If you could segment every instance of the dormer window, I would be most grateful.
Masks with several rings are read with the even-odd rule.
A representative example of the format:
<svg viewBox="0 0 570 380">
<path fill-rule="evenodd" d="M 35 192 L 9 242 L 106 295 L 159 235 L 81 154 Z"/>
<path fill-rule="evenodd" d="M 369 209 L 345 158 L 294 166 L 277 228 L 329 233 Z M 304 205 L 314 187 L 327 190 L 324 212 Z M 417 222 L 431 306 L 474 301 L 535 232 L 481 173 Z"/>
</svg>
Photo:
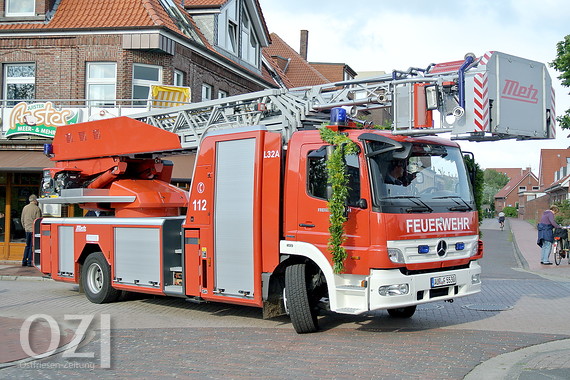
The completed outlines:
<svg viewBox="0 0 570 380">
<path fill-rule="evenodd" d="M 6 0 L 6 16 L 10 17 L 35 16 L 35 0 Z"/>
<path fill-rule="evenodd" d="M 237 26 L 233 21 L 229 20 L 228 20 L 228 43 L 227 47 L 234 53 L 237 53 Z"/>
</svg>

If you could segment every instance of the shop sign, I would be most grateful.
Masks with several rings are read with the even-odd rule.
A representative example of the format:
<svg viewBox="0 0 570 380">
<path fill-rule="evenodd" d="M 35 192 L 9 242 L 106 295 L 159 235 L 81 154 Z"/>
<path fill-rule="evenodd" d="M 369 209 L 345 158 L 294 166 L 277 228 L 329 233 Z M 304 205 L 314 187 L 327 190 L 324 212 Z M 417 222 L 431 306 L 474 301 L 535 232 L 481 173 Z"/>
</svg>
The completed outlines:
<svg viewBox="0 0 570 380">
<path fill-rule="evenodd" d="M 32 135 L 44 137 L 53 138 L 57 127 L 69 124 L 73 124 L 80 121 L 80 110 L 62 109 L 56 109 L 52 102 L 38 103 L 29 104 L 24 102 L 20 102 L 14 106 L 11 112 L 9 120 L 9 127 L 6 133 L 6 137 L 21 135 Z"/>
</svg>

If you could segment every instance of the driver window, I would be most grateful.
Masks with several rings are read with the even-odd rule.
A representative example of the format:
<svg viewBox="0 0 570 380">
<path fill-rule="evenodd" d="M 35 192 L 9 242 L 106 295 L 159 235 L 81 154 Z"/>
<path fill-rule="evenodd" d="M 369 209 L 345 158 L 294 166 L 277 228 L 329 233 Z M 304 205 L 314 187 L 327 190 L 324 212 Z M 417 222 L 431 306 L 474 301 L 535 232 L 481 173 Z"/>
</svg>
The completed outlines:
<svg viewBox="0 0 570 380">
<path fill-rule="evenodd" d="M 319 199 L 328 200 L 329 198 L 327 182 L 326 157 L 326 145 L 319 149 L 308 152 L 308 163 L 307 190 L 308 194 Z M 348 206 L 356 206 L 360 198 L 360 169 L 358 155 L 348 155 L 346 159 L 349 192 L 348 197 Z"/>
</svg>

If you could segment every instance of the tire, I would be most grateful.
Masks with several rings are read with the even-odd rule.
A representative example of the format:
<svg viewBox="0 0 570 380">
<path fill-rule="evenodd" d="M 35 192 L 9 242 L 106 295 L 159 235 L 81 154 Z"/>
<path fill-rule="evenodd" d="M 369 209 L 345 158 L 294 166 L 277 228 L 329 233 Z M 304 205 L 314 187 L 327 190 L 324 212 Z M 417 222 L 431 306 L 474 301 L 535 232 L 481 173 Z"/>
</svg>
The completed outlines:
<svg viewBox="0 0 570 380">
<path fill-rule="evenodd" d="M 559 265 L 561 261 L 560 253 L 559 252 L 560 246 L 559 242 L 555 240 L 552 244 L 552 248 L 551 252 L 553 257 L 553 261 L 557 264 L 555 265 Z M 550 260 L 550 255 L 549 258 Z"/>
<path fill-rule="evenodd" d="M 104 256 L 101 252 L 94 252 L 88 256 L 83 265 L 81 275 L 81 282 L 86 296 L 89 301 L 99 304 L 113 302 L 117 300 L 121 294 L 121 291 L 113 288 L 111 284 L 111 270 Z"/>
<path fill-rule="evenodd" d="M 318 313 L 317 302 L 313 298 L 309 288 L 310 278 L 307 274 L 307 264 L 295 264 L 286 268 L 285 279 L 285 291 L 287 302 L 287 306 L 290 316 L 292 324 L 296 332 L 300 334 L 316 332 L 318 329 L 318 321 L 317 317 Z"/>
<path fill-rule="evenodd" d="M 390 309 L 387 310 L 390 317 L 403 319 L 404 318 L 411 318 L 414 314 L 416 310 L 416 305 L 412 306 L 404 307 L 400 308 Z"/>
</svg>

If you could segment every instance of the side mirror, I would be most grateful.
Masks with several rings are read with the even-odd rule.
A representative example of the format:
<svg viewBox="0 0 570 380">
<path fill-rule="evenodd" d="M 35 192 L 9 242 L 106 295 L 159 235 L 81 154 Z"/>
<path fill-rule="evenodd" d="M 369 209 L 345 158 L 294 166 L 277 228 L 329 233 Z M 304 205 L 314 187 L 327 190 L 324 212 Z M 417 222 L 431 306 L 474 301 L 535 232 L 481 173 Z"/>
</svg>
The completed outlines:
<svg viewBox="0 0 570 380">
<path fill-rule="evenodd" d="M 367 203 L 366 199 L 360 198 L 357 203 L 357 207 L 361 209 L 367 209 Z"/>
</svg>

